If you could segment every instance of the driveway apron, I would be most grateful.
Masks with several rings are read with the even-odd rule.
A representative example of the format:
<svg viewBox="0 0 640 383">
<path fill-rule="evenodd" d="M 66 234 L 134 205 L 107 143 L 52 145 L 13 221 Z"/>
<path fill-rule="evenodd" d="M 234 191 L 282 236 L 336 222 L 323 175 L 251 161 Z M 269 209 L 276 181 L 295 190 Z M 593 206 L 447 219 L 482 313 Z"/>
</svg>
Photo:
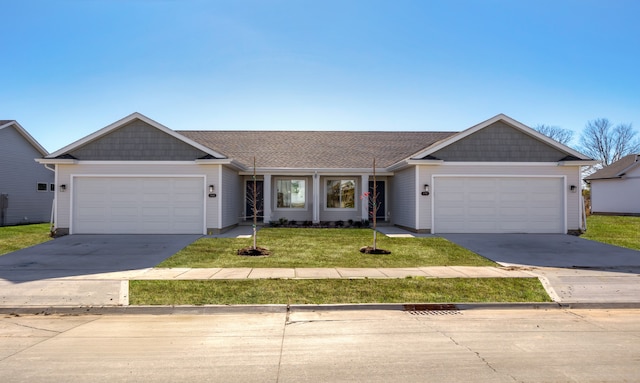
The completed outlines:
<svg viewBox="0 0 640 383">
<path fill-rule="evenodd" d="M 108 305 L 127 304 L 128 284 L 118 280 L 83 280 L 80 276 L 104 273 L 133 271 L 153 267 L 199 238 L 199 235 L 70 235 L 11 253 L 0 256 L 0 306 L 20 305 L 48 306 L 53 305 Z"/>
<path fill-rule="evenodd" d="M 640 251 L 628 249 L 592 241 L 574 236 L 557 234 L 442 234 L 440 236 L 504 266 L 516 266 L 528 269 L 539 277 L 553 299 L 560 302 L 583 303 L 640 303 Z"/>
</svg>

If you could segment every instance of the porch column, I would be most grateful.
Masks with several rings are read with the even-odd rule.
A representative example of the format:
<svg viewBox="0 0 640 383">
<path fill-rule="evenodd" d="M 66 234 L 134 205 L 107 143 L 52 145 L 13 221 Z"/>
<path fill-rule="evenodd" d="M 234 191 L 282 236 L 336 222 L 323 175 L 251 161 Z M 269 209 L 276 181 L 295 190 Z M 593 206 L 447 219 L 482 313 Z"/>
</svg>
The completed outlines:
<svg viewBox="0 0 640 383">
<path fill-rule="evenodd" d="M 369 199 L 367 198 L 362 198 L 361 203 L 361 219 L 364 220 L 369 220 Z M 364 195 L 364 193 L 369 191 L 368 182 L 369 184 L 369 178 L 368 174 L 365 174 L 361 175 L 361 187 L 362 189 L 360 195 Z"/>
<path fill-rule="evenodd" d="M 271 184 L 271 174 L 264 174 L 263 185 L 263 222 L 266 224 L 271 221 L 271 212 L 272 210 L 271 205 L 272 201 L 271 194 L 272 189 Z"/>
<path fill-rule="evenodd" d="M 316 171 L 312 178 L 312 201 L 313 216 L 312 214 L 314 224 L 320 222 L 320 199 L 321 201 L 320 194 L 320 177 Z"/>
</svg>

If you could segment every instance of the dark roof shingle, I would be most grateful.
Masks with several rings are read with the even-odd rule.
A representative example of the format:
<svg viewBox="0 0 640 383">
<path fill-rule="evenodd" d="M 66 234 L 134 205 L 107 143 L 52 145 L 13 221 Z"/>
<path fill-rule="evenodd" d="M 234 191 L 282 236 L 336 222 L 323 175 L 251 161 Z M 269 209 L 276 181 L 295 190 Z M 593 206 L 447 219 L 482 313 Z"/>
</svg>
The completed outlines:
<svg viewBox="0 0 640 383">
<path fill-rule="evenodd" d="M 372 166 L 372 159 L 376 157 L 377 167 L 388 167 L 421 151 L 435 143 L 454 135 L 457 132 L 358 132 L 336 131 L 176 131 L 180 134 L 200 144 L 251 167 L 255 156 L 258 167 L 291 168 L 368 168 Z"/>
<path fill-rule="evenodd" d="M 605 179 L 618 178 L 622 176 L 621 172 L 633 165 L 634 163 L 638 163 L 640 160 L 640 154 L 632 154 L 624 157 L 608 166 L 601 169 L 597 171 L 584 179 L 589 181 L 590 180 Z"/>
</svg>

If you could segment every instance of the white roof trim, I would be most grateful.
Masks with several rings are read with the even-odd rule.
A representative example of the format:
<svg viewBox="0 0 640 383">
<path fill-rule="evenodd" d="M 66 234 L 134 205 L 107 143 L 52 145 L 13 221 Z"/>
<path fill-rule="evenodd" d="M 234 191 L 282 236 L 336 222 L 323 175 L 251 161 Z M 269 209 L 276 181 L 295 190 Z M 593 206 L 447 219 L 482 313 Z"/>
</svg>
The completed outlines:
<svg viewBox="0 0 640 383">
<path fill-rule="evenodd" d="M 159 123 L 137 112 L 131 114 L 73 143 L 62 148 L 48 156 L 49 158 L 53 158 L 69 152 L 90 142 L 94 141 L 123 126 L 131 122 L 136 119 L 140 120 L 181 141 L 189 145 L 215 157 L 221 158 L 225 158 L 227 157 L 210 149 L 190 139 Z"/>
<path fill-rule="evenodd" d="M 36 158 L 35 161 L 41 164 L 74 164 L 78 162 L 78 160 L 72 159 L 67 159 L 47 158 Z"/>
<path fill-rule="evenodd" d="M 623 169 L 616 174 L 618 177 L 622 177 L 631 170 L 639 165 L 640 165 L 640 156 L 639 154 L 635 154 L 636 158 L 634 162 L 627 167 Z"/>
<path fill-rule="evenodd" d="M 503 121 L 515 128 L 520 130 L 524 133 L 533 137 L 575 157 L 585 160 L 592 160 L 571 148 L 560 143 L 509 117 L 504 114 L 499 114 L 491 118 L 467 129 L 442 141 L 434 146 L 433 146 L 415 155 L 410 159 L 420 159 L 454 143 L 478 131 L 499 121 Z"/>
<path fill-rule="evenodd" d="M 12 120 L 7 123 L 0 125 L 0 130 L 6 128 L 13 126 L 18 132 L 21 135 L 39 152 L 44 156 L 46 156 L 50 153 L 43 147 L 15 120 Z"/>
</svg>

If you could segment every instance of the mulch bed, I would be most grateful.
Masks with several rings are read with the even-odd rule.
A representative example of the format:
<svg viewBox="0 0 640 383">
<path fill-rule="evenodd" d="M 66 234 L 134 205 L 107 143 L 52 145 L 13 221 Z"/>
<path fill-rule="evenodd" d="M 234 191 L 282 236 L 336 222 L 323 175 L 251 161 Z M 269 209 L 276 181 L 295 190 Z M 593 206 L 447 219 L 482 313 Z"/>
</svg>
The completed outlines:
<svg viewBox="0 0 640 383">
<path fill-rule="evenodd" d="M 271 254 L 269 250 L 265 248 L 260 247 L 256 247 L 255 249 L 252 247 L 245 247 L 247 248 L 239 249 L 237 253 L 237 254 L 243 256 L 268 256 Z"/>
<path fill-rule="evenodd" d="M 365 246 L 359 249 L 361 253 L 370 254 L 391 254 L 391 251 L 386 250 L 378 248 L 374 249 L 373 247 L 369 246 Z"/>
</svg>

